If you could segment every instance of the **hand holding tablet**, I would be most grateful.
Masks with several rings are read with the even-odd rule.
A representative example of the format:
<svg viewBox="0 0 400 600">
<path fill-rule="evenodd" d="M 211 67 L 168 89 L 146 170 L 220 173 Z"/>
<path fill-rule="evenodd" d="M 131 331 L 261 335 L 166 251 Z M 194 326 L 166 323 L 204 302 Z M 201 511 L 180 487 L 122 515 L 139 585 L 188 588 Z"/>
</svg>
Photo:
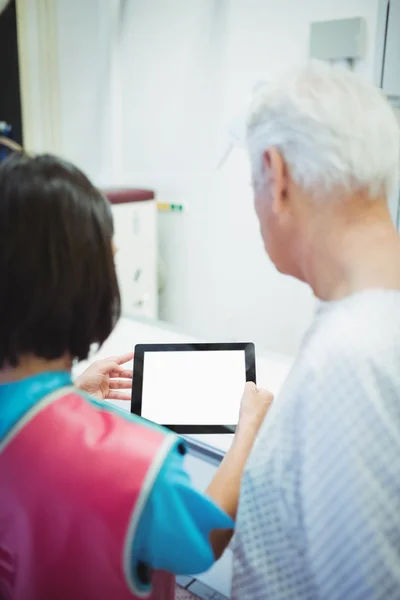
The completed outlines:
<svg viewBox="0 0 400 600">
<path fill-rule="evenodd" d="M 256 382 L 255 349 L 253 343 L 228 343 L 226 344 L 164 344 L 138 345 L 135 349 L 131 412 L 140 415 L 144 418 L 165 426 L 178 433 L 234 433 L 239 418 L 240 404 L 244 387 L 246 382 Z"/>
</svg>

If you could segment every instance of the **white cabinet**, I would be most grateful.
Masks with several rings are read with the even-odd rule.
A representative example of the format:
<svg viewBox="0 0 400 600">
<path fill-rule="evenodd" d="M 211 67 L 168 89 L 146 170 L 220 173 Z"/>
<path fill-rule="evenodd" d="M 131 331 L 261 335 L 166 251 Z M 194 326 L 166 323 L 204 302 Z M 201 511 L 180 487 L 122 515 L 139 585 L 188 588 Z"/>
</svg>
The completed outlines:
<svg viewBox="0 0 400 600">
<path fill-rule="evenodd" d="M 118 279 L 120 287 L 123 314 L 132 317 L 139 315 L 153 318 L 157 317 L 157 228 L 156 201 L 152 200 L 127 202 L 112 205 L 115 233 L 114 240 L 117 250 L 115 260 Z"/>
</svg>

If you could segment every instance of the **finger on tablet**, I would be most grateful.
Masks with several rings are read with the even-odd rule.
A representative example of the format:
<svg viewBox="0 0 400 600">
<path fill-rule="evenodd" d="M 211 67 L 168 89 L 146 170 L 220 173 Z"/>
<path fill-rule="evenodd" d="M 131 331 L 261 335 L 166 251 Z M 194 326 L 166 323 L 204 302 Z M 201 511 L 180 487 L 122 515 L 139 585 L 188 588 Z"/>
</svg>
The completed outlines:
<svg viewBox="0 0 400 600">
<path fill-rule="evenodd" d="M 107 399 L 112 400 L 132 401 L 131 400 L 131 395 L 130 393 L 120 392 L 114 390 L 110 390 L 110 392 L 107 398 Z"/>
<path fill-rule="evenodd" d="M 131 389 L 132 385 L 130 381 L 128 380 L 111 380 L 109 384 L 109 388 L 113 390 L 116 389 Z"/>
</svg>

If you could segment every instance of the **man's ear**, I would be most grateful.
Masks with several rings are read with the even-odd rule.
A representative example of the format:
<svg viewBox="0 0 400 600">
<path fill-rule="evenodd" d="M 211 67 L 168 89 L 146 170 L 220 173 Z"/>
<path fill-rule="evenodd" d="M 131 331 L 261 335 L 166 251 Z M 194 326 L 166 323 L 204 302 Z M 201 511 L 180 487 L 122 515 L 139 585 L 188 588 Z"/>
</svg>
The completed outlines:
<svg viewBox="0 0 400 600">
<path fill-rule="evenodd" d="M 279 214 L 287 208 L 287 196 L 288 182 L 286 165 L 282 156 L 276 148 L 272 147 L 264 153 L 263 159 L 265 170 L 269 173 L 271 193 L 272 203 L 272 209 L 275 214 Z"/>
</svg>

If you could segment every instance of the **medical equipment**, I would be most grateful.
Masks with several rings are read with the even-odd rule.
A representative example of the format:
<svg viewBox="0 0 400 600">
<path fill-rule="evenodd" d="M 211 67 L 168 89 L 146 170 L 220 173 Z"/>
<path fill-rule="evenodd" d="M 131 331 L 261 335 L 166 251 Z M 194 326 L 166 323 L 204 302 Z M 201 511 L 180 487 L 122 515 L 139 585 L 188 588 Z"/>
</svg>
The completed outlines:
<svg viewBox="0 0 400 600">
<path fill-rule="evenodd" d="M 320 21 L 311 23 L 310 42 L 310 56 L 318 60 L 335 61 L 339 61 L 343 60 L 352 61 L 361 59 L 365 56 L 366 40 L 366 24 L 365 19 L 358 17 L 353 18 L 329 20 L 330 21 Z"/>
</svg>

